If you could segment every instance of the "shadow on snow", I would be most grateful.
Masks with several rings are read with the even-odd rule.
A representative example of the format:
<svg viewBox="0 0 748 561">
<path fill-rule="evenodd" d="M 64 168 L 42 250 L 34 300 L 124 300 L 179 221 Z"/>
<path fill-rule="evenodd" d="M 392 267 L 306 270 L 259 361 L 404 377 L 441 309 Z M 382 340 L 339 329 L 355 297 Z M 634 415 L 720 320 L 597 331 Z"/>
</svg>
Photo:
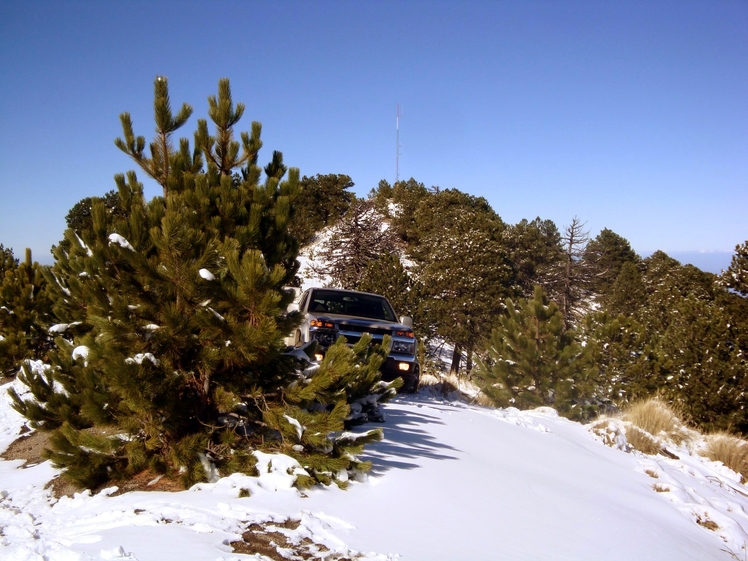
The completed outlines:
<svg viewBox="0 0 748 561">
<path fill-rule="evenodd" d="M 410 459 L 425 458 L 443 460 L 458 460 L 457 454 L 449 454 L 460 450 L 436 440 L 429 432 L 420 427 L 430 424 L 445 424 L 439 417 L 424 412 L 406 411 L 398 409 L 386 408 L 387 419 L 383 427 L 384 431 L 384 440 L 367 446 L 363 456 L 373 463 L 371 474 L 380 474 L 391 469 L 411 469 L 422 467 L 417 463 L 404 461 Z M 430 403 L 428 407 L 435 408 Z"/>
</svg>

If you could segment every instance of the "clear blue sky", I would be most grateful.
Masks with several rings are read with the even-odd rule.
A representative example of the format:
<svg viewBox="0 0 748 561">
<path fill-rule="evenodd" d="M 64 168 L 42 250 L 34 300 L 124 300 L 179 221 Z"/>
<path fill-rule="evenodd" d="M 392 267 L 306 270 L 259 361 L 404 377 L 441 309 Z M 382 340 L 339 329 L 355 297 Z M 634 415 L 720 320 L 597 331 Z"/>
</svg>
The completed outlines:
<svg viewBox="0 0 748 561">
<path fill-rule="evenodd" d="M 152 92 L 155 75 L 169 76 L 173 107 L 187 101 L 196 111 L 181 134 L 191 139 L 198 118 L 206 116 L 207 96 L 216 93 L 218 78 L 230 77 L 235 101 L 247 103 L 242 131 L 255 119 L 263 123 L 263 164 L 276 149 L 304 175 L 343 173 L 352 176 L 360 196 L 395 174 L 395 106 L 400 102 L 404 115 L 400 122 L 400 177 L 484 196 L 507 223 L 538 216 L 551 219 L 562 229 L 577 214 L 595 236 L 604 226 L 627 238 L 638 252 L 731 251 L 748 237 L 748 1 L 452 1 L 209 1 L 49 2 L 0 0 L 0 241 L 20 256 L 28 245 L 40 262 L 50 262 L 49 247 L 61 239 L 68 210 L 80 199 L 114 189 L 113 175 L 136 167 L 112 142 L 120 133 L 118 114 L 130 111 L 138 134 L 152 138 Z M 140 174 L 150 196 L 159 191 Z"/>
</svg>

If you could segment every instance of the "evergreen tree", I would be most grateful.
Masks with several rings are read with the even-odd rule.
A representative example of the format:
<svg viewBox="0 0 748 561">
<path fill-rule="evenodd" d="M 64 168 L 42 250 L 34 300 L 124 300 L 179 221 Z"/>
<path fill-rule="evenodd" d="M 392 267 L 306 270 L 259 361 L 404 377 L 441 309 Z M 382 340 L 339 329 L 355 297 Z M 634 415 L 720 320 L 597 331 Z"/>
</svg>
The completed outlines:
<svg viewBox="0 0 748 561">
<path fill-rule="evenodd" d="M 52 368 L 45 375 L 28 370 L 21 376 L 36 398 L 25 402 L 12 392 L 15 407 L 39 429 L 51 431 L 48 457 L 78 484 L 93 486 L 147 469 L 180 477 L 185 485 L 235 471 L 252 472 L 256 450 L 284 453 L 297 459 L 305 470 L 297 478 L 298 485 L 333 481 L 344 484 L 349 470 L 367 468 L 355 457 L 363 444 L 382 435 L 373 430 L 356 439 L 342 432 L 356 400 L 382 400 L 394 395 L 394 385 L 379 382 L 378 369 L 387 351 L 376 347 L 337 348 L 319 368 L 303 371 L 306 362 L 284 352 L 283 338 L 298 325 L 297 315 L 285 313 L 293 294 L 283 288 L 296 275 L 298 242 L 289 232 L 300 177 L 296 168 L 286 171 L 277 153 L 269 164 L 264 181 L 256 159 L 261 125 L 253 123 L 251 136 L 243 132 L 241 153 L 232 131 L 244 108 L 232 104 L 228 80 L 220 80 L 218 96 L 209 98 L 209 114 L 216 130 L 212 137 L 200 121 L 193 152 L 184 138 L 174 150 L 173 135 L 192 112 L 186 104 L 177 116 L 171 116 L 166 79 L 158 78 L 155 84 L 156 136 L 148 159 L 143 154 L 145 140 L 135 136 L 127 113 L 122 118 L 125 140 L 118 139 L 118 145 L 164 188 L 164 196 L 146 201 L 134 171 L 115 177 L 125 218 L 108 213 L 101 199 L 92 201 L 92 228 L 79 235 L 68 229 L 69 250 L 55 249 L 55 264 L 46 277 L 55 301 L 54 314 L 69 328 L 56 339 L 56 348 L 48 354 Z M 243 180 L 236 184 L 234 168 L 241 166 Z"/>
<path fill-rule="evenodd" d="M 10 375 L 16 373 L 25 359 L 42 359 L 51 346 L 52 338 L 48 331 L 52 322 L 52 304 L 47 295 L 46 282 L 42 273 L 42 266 L 32 260 L 31 251 L 27 248 L 25 261 L 16 267 L 12 252 L 4 253 L 3 267 L 8 267 L 0 281 L 0 375 Z"/>
<path fill-rule="evenodd" d="M 722 273 L 720 280 L 722 285 L 737 292 L 743 296 L 748 298 L 748 240 L 742 244 L 738 244 L 735 249 L 735 253 L 727 270 Z"/>
<path fill-rule="evenodd" d="M 732 318 L 719 306 L 714 303 L 689 295 L 679 301 L 671 312 L 671 322 L 656 340 L 655 349 L 660 363 L 665 395 L 682 406 L 692 420 L 708 431 L 732 429 L 743 432 L 748 431 L 748 370 L 745 358 L 736 344 L 738 337 Z"/>
<path fill-rule="evenodd" d="M 386 253 L 381 255 L 376 259 L 369 262 L 359 282 L 356 286 L 357 290 L 384 295 L 394 307 L 397 313 L 414 317 L 418 315 L 417 307 L 419 302 L 416 284 L 406 269 L 397 253 Z"/>
<path fill-rule="evenodd" d="M 552 272 L 558 268 L 563 259 L 560 235 L 556 226 L 551 220 L 542 220 L 538 217 L 530 222 L 524 219 L 517 224 L 509 227 L 505 233 L 505 238 L 510 254 L 510 258 L 517 271 L 517 282 L 523 297 L 530 298 L 534 295 L 534 285 L 543 286 L 547 291 L 551 289 Z"/>
<path fill-rule="evenodd" d="M 82 232 L 91 230 L 93 226 L 92 215 L 91 215 L 93 203 L 96 199 L 101 199 L 108 213 L 113 214 L 120 218 L 126 217 L 122 208 L 117 191 L 111 190 L 102 197 L 87 197 L 81 200 L 71 208 L 65 218 L 68 230 L 71 229 L 80 236 Z M 64 250 L 69 250 L 69 245 L 68 240 L 64 239 L 58 243 Z M 53 253 L 56 246 L 52 246 Z"/>
<path fill-rule="evenodd" d="M 9 270 L 14 269 L 18 266 L 18 259 L 15 258 L 13 252 L 11 248 L 6 248 L 0 243 L 0 281 L 4 278 L 5 272 Z"/>
<path fill-rule="evenodd" d="M 293 222 L 290 227 L 291 231 L 300 241 L 302 245 L 310 242 L 315 233 L 334 223 L 346 213 L 355 198 L 354 194 L 348 190 L 355 185 L 349 176 L 340 174 L 332 174 L 322 175 L 318 174 L 313 177 L 303 177 L 300 182 L 300 191 L 297 201 L 297 207 Z"/>
<path fill-rule="evenodd" d="M 320 263 L 314 271 L 318 274 L 331 276 L 332 285 L 347 289 L 357 289 L 369 264 L 384 255 L 388 255 L 398 252 L 399 241 L 395 233 L 385 225 L 383 215 L 379 213 L 373 200 L 356 199 L 352 204 L 344 216 L 337 222 L 328 239 L 320 244 L 319 257 Z"/>
<path fill-rule="evenodd" d="M 560 413 L 575 419 L 585 419 L 591 412 L 581 405 L 584 395 L 590 392 L 583 361 L 579 359 L 582 349 L 575 341 L 573 332 L 564 328 L 563 316 L 556 304 L 548 300 L 542 288 L 537 286 L 532 300 L 520 300 L 517 308 L 510 298 L 506 302 L 506 314 L 501 316 L 499 326 L 492 332 L 485 362 L 479 359 L 474 376 L 482 391 L 500 407 L 514 406 L 522 409 L 546 405 L 555 407 Z"/>
<path fill-rule="evenodd" d="M 630 316 L 636 313 L 646 303 L 647 299 L 646 290 L 638 267 L 633 261 L 628 261 L 623 264 L 618 275 L 613 284 L 608 295 L 604 301 L 605 309 L 614 315 L 620 315 Z"/>
<path fill-rule="evenodd" d="M 608 295 L 623 266 L 627 263 L 637 264 L 640 258 L 633 250 L 627 240 L 605 227 L 595 238 L 590 241 L 584 249 L 584 260 L 592 266 L 593 275 L 591 281 L 591 287 L 594 292 L 601 295 Z"/>
<path fill-rule="evenodd" d="M 506 226 L 483 198 L 472 197 L 456 190 L 448 189 L 422 199 L 413 220 L 418 236 L 418 242 L 410 244 L 409 255 L 416 263 L 416 276 L 421 290 L 423 317 L 435 334 L 454 345 L 452 372 L 459 372 L 462 353 L 466 352 L 468 356 L 467 370 L 472 369 L 471 357 L 481 339 L 488 336 L 503 308 L 503 300 L 516 292 L 515 272 L 511 265 L 503 237 Z"/>
<path fill-rule="evenodd" d="M 582 357 L 586 369 L 593 374 L 596 385 L 593 393 L 604 406 L 615 405 L 619 407 L 635 399 L 648 397 L 655 394 L 659 378 L 652 369 L 652 357 L 648 344 L 648 338 L 643 326 L 631 317 L 623 315 L 612 315 L 606 312 L 586 314 L 580 326 L 577 338 L 584 343 L 584 351 Z"/>
<path fill-rule="evenodd" d="M 414 218 L 421 203 L 432 195 L 424 185 L 411 177 L 408 181 L 397 181 L 391 188 L 386 181 L 381 181 L 377 191 L 383 195 L 391 193 L 389 199 L 393 205 L 391 216 L 393 226 L 399 237 L 409 245 L 417 244 L 420 233 L 420 222 L 415 222 Z M 380 194 L 376 194 L 375 200 L 381 200 Z"/>
</svg>

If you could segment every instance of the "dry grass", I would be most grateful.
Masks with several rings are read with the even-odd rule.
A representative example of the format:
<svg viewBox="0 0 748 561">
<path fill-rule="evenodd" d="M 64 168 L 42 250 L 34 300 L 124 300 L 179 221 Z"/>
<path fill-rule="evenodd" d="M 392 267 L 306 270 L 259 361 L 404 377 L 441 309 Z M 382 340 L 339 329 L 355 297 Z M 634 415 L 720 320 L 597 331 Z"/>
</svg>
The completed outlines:
<svg viewBox="0 0 748 561">
<path fill-rule="evenodd" d="M 492 400 L 482 392 L 480 392 L 473 397 L 472 403 L 485 407 L 495 407 L 493 400 Z"/>
<path fill-rule="evenodd" d="M 676 411 L 660 399 L 655 398 L 632 404 L 622 415 L 623 420 L 654 437 L 662 438 L 680 444 L 689 439 L 689 430 Z M 640 449 L 632 443 L 627 430 L 627 438 L 630 444 L 636 448 Z"/>
<path fill-rule="evenodd" d="M 656 484 L 655 483 L 652 487 L 656 492 L 660 493 L 669 492 L 670 488 L 664 485 Z"/>
<path fill-rule="evenodd" d="M 702 518 L 699 514 L 697 517 L 696 522 L 703 527 L 711 531 L 715 531 L 720 529 L 719 525 L 715 522 L 706 517 Z"/>
<path fill-rule="evenodd" d="M 643 472 L 653 478 L 657 479 L 659 476 L 657 472 L 655 470 L 651 469 L 647 469 Z"/>
<path fill-rule="evenodd" d="M 626 428 L 626 440 L 631 447 L 645 454 L 652 455 L 656 455 L 662 451 L 662 445 L 649 434 L 636 426 L 631 425 Z"/>
<path fill-rule="evenodd" d="M 702 454 L 712 461 L 719 461 L 737 473 L 741 475 L 742 482 L 748 480 L 748 441 L 726 433 L 717 433 L 705 436 L 706 446 Z"/>
</svg>

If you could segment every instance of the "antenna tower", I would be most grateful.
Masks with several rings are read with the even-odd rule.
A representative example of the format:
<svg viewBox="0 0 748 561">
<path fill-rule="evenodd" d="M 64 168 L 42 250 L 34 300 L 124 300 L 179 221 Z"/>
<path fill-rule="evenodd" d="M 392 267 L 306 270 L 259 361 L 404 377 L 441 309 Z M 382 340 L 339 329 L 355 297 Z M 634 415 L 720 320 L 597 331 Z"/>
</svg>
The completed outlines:
<svg viewBox="0 0 748 561">
<path fill-rule="evenodd" d="M 399 103 L 396 106 L 396 169 L 395 182 L 399 182 L 399 159 L 400 153 L 399 130 L 399 120 L 402 115 Z"/>
</svg>

